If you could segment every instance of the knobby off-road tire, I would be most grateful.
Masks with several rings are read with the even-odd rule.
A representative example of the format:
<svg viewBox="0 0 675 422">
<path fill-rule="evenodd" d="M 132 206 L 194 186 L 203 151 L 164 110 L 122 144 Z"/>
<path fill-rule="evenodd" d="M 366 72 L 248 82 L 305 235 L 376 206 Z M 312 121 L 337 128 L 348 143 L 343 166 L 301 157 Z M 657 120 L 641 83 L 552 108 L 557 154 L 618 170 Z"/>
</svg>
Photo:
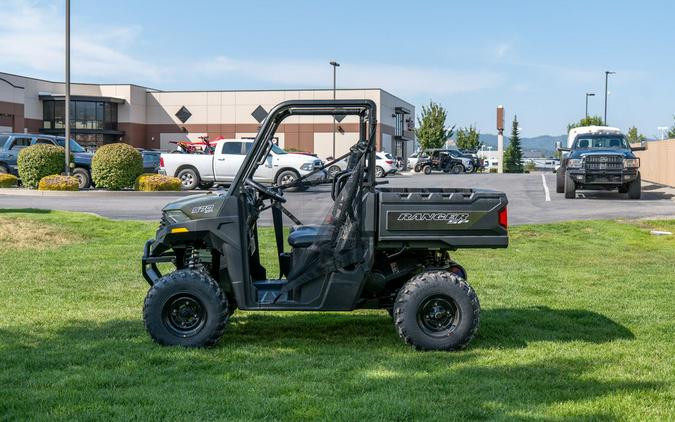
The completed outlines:
<svg viewBox="0 0 675 422">
<path fill-rule="evenodd" d="M 214 279 L 202 272 L 194 270 L 177 270 L 159 279 L 149 290 L 144 303 L 143 317 L 146 328 L 153 340 L 162 345 L 176 345 L 188 347 L 205 347 L 214 345 L 223 334 L 230 313 L 227 297 Z"/>
<path fill-rule="evenodd" d="M 576 187 L 575 183 L 571 177 L 567 175 L 565 175 L 564 180 L 564 197 L 567 199 L 575 199 L 576 197 Z"/>
<path fill-rule="evenodd" d="M 459 174 L 464 173 L 465 170 L 464 166 L 460 164 L 455 164 L 451 169 L 451 173 L 454 174 Z"/>
<path fill-rule="evenodd" d="M 628 190 L 627 188 L 628 197 L 631 199 L 640 199 L 641 197 L 641 177 L 639 173 L 636 179 L 628 184 Z"/>
<path fill-rule="evenodd" d="M 480 308 L 478 297 L 468 283 L 453 273 L 446 271 L 428 271 L 415 276 L 402 287 L 397 296 L 394 306 L 394 323 L 399 336 L 408 344 L 419 350 L 458 350 L 464 348 L 474 336 L 479 326 Z"/>
<path fill-rule="evenodd" d="M 564 193 L 564 182 L 565 174 L 563 170 L 559 168 L 556 174 L 556 193 Z"/>
</svg>

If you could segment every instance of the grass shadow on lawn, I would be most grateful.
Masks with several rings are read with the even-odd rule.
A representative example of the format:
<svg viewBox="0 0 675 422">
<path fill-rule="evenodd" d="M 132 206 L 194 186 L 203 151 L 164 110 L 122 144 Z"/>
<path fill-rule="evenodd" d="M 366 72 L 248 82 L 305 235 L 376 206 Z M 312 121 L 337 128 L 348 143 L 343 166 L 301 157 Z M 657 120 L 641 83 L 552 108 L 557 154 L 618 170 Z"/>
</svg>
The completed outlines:
<svg viewBox="0 0 675 422">
<path fill-rule="evenodd" d="M 520 347 L 533 340 L 602 342 L 633 337 L 628 330 L 601 315 L 583 311 L 557 311 L 535 308 L 485 310 L 487 330 L 465 353 L 414 352 L 400 342 L 387 315 L 295 314 L 244 314 L 233 319 L 218 347 L 203 350 L 161 347 L 151 342 L 140 321 L 114 320 L 99 324 L 79 320 L 57 331 L 28 326 L 0 330 L 0 351 L 9 369 L 0 371 L 6 403 L 0 406 L 11 415 L 53 416 L 55 409 L 63 417 L 130 417 L 151 414 L 156 418 L 188 416 L 205 407 L 222 418 L 245 418 L 314 419 L 349 420 L 355 418 L 405 419 L 416 418 L 499 418 L 531 415 L 535 409 L 603 397 L 661 388 L 657 382 L 599 380 L 587 375 L 607 362 L 582 358 L 549 357 L 523 361 L 480 362 L 483 347 Z M 576 417 L 599 419 L 615 419 L 610 413 L 587 409 Z M 557 318 L 560 330 L 579 333 L 555 333 L 550 324 Z M 589 321 L 602 333 L 599 337 L 590 335 Z M 123 415 L 113 413 L 120 404 L 127 406 Z M 505 342 L 508 336 L 520 337 L 521 342 Z M 189 386 L 189 390 L 175 389 L 176 384 Z M 339 396 L 340 406 L 328 405 Z"/>
<path fill-rule="evenodd" d="M 5 213 L 13 213 L 36 214 L 48 214 L 52 213 L 52 210 L 47 209 L 27 208 L 19 208 L 15 209 L 5 208 L 0 208 L 0 214 Z"/>
</svg>

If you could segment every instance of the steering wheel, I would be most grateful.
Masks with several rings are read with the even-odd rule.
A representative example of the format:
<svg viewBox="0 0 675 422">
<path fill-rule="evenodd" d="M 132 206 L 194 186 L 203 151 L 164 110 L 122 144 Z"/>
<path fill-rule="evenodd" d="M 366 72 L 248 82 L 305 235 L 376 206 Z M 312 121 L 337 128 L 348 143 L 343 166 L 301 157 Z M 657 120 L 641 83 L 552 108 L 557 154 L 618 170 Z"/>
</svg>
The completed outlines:
<svg viewBox="0 0 675 422">
<path fill-rule="evenodd" d="M 284 203 L 288 200 L 271 188 L 266 187 L 263 185 L 250 179 L 245 179 L 245 185 L 252 187 L 264 196 L 273 200 Z"/>
</svg>

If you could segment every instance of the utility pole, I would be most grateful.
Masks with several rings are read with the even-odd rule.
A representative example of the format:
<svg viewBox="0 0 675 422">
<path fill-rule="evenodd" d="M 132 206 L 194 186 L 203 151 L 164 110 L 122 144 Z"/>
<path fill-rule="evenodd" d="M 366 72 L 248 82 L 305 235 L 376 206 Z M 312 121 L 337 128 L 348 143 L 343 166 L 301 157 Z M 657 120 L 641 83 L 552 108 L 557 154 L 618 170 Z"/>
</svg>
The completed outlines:
<svg viewBox="0 0 675 422">
<path fill-rule="evenodd" d="M 585 116 L 587 120 L 589 116 L 588 111 L 588 100 L 589 96 L 595 96 L 595 94 L 593 93 L 586 93 L 586 97 L 585 99 L 586 101 Z"/>
<path fill-rule="evenodd" d="M 66 12 L 65 45 L 66 49 L 65 68 L 65 140 L 64 144 L 65 150 L 65 173 L 68 177 L 70 174 L 70 0 L 66 0 Z"/>
<path fill-rule="evenodd" d="M 501 104 L 497 108 L 497 119 L 498 141 L 497 151 L 498 159 L 498 173 L 503 173 L 504 149 L 504 140 L 503 136 L 504 128 L 504 108 Z"/>
<path fill-rule="evenodd" d="M 605 71 L 605 87 L 604 108 L 604 125 L 607 126 L 607 113 L 608 93 L 608 76 L 611 74 L 615 74 L 616 72 L 609 71 Z"/>
<path fill-rule="evenodd" d="M 336 69 L 341 65 L 335 61 L 331 61 L 330 64 L 333 68 L 333 100 L 337 99 L 336 98 Z M 332 156 L 334 160 L 336 157 L 336 117 L 334 114 L 333 119 L 333 133 L 332 152 Z"/>
</svg>

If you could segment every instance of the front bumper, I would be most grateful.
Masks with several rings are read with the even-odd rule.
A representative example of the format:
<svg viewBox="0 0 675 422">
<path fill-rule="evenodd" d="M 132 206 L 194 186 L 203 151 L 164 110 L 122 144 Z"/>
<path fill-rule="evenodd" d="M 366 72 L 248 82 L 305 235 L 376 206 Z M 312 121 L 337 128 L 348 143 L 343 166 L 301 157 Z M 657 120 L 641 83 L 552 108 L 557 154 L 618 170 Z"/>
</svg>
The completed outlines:
<svg viewBox="0 0 675 422">
<path fill-rule="evenodd" d="M 614 185 L 619 186 L 631 182 L 637 178 L 638 173 L 638 169 L 629 169 L 608 171 L 602 170 L 587 170 L 582 168 L 580 169 L 568 169 L 567 172 L 570 177 L 578 184 L 585 185 Z"/>
<path fill-rule="evenodd" d="M 155 242 L 155 239 L 150 239 L 146 241 L 142 258 L 142 274 L 144 278 L 152 287 L 162 275 L 157 266 L 158 263 L 175 263 L 175 255 L 172 253 L 164 253 L 157 256 L 153 256 L 152 251 L 152 247 Z"/>
</svg>

